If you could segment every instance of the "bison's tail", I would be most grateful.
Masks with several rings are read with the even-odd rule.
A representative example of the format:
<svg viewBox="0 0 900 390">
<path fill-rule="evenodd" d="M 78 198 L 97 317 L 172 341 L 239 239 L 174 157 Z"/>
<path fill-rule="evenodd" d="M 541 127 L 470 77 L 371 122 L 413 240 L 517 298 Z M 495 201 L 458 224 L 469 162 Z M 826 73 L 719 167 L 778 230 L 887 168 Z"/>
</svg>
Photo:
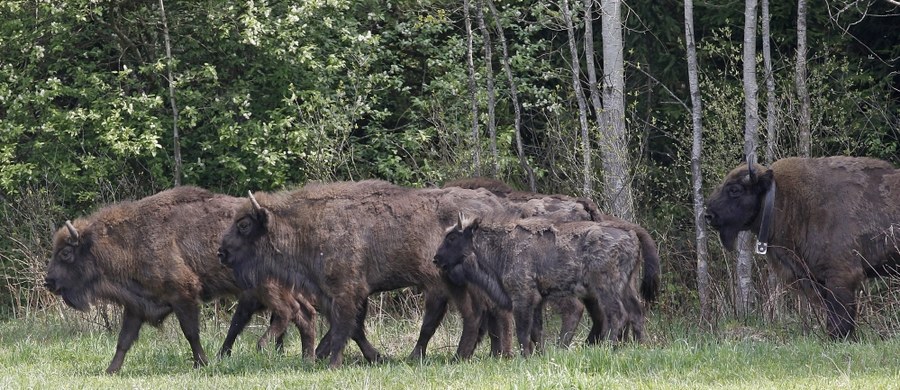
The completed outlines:
<svg viewBox="0 0 900 390">
<path fill-rule="evenodd" d="M 483 290 L 497 305 L 503 309 L 510 309 L 512 306 L 510 298 L 496 280 L 480 270 L 471 265 L 464 265 L 467 277 L 471 282 Z"/>
<path fill-rule="evenodd" d="M 646 230 L 639 226 L 635 231 L 637 233 L 641 248 L 644 261 L 642 282 L 640 288 L 641 294 L 648 303 L 654 302 L 658 296 L 660 280 L 660 261 L 657 247 L 655 242 Z"/>
</svg>

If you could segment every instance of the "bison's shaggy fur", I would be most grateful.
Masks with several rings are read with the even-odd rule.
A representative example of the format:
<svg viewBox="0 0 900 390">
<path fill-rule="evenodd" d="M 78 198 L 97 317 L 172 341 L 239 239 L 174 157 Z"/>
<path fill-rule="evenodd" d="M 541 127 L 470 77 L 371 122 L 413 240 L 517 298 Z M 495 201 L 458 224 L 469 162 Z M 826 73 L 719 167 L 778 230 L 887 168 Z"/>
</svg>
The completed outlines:
<svg viewBox="0 0 900 390">
<path fill-rule="evenodd" d="M 532 328 L 535 312 L 547 297 L 576 297 L 584 301 L 595 323 L 605 323 L 606 334 L 593 336 L 589 341 L 595 342 L 600 335 L 614 341 L 622 338 L 626 321 L 632 321 L 631 327 L 638 339 L 642 338 L 643 320 L 636 292 L 631 283 L 641 255 L 636 234 L 632 231 L 603 226 L 599 223 L 585 221 L 558 223 L 542 218 L 512 219 L 505 217 L 489 218 L 483 223 L 480 218 L 464 219 L 460 216 L 456 224 L 448 229 L 435 255 L 435 262 L 457 283 L 469 282 L 478 286 L 502 306 L 511 306 L 515 320 L 516 335 L 525 356 L 532 353 Z M 625 313 L 637 307 L 637 312 Z"/>
<path fill-rule="evenodd" d="M 174 312 L 192 349 L 195 365 L 204 365 L 207 359 L 199 342 L 198 303 L 221 296 L 235 295 L 241 292 L 230 270 L 218 263 L 215 254 L 221 232 L 228 226 L 241 199 L 212 193 L 196 187 L 183 186 L 136 201 L 120 203 L 106 207 L 87 217 L 77 219 L 58 230 L 54 236 L 53 254 L 45 280 L 46 288 L 62 297 L 66 304 L 78 310 L 88 310 L 91 304 L 98 301 L 112 302 L 124 306 L 123 322 L 115 355 L 107 369 L 108 374 L 120 370 L 126 354 L 137 337 L 144 321 L 157 326 L 170 314 Z M 233 316 L 249 320 L 253 313 L 264 309 L 255 292 L 243 293 Z M 244 326 L 229 328 L 228 349 Z M 276 333 L 281 344 L 281 334 L 270 328 L 264 338 Z M 301 330 L 301 338 L 307 339 L 303 332 L 309 332 L 314 338 L 314 328 Z M 278 325 L 279 317 L 273 314 L 273 325 Z M 283 318 L 294 318 L 295 314 Z"/>
<path fill-rule="evenodd" d="M 198 302 L 224 295 L 233 295 L 239 292 L 230 271 L 218 262 L 215 255 L 219 236 L 227 226 L 240 199 L 219 195 L 194 187 L 180 187 L 132 202 L 125 202 L 106 207 L 87 217 L 77 219 L 58 230 L 53 237 L 53 253 L 44 285 L 51 291 L 60 295 L 67 305 L 79 310 L 88 310 L 92 303 L 103 300 L 124 306 L 123 322 L 114 356 L 106 371 L 112 374 L 121 368 L 125 355 L 138 336 L 141 325 L 146 321 L 157 326 L 171 313 L 175 314 L 192 349 L 195 365 L 203 365 L 207 360 L 199 339 Z"/>
<path fill-rule="evenodd" d="M 549 195 L 515 190 L 504 182 L 491 178 L 476 177 L 455 180 L 446 183 L 444 187 L 483 188 L 506 200 L 511 210 L 523 218 L 538 217 L 549 219 L 555 222 L 588 221 L 604 222 L 607 226 L 634 231 L 639 238 L 644 259 L 643 268 L 643 278 L 640 288 L 643 297 L 648 303 L 656 300 L 659 288 L 659 256 L 655 241 L 642 226 L 601 212 L 594 202 L 586 198 L 576 198 L 563 195 Z M 568 346 L 584 309 L 579 299 L 553 298 L 548 301 L 556 307 L 562 318 L 558 342 L 559 346 Z M 535 315 L 534 341 L 539 343 L 542 337 L 542 314 L 539 310 Z M 596 323 L 591 332 L 591 339 L 603 333 L 602 324 Z M 642 307 L 633 308 L 628 312 L 642 312 Z"/>
<path fill-rule="evenodd" d="M 788 158 L 776 161 L 770 169 L 755 163 L 751 172 L 745 163 L 731 171 L 708 199 L 706 218 L 709 224 L 718 231 L 723 244 L 727 249 L 733 249 L 738 231 L 749 230 L 760 236 L 764 202 L 767 192 L 774 191 L 773 213 L 766 237 L 759 237 L 760 241 L 769 243 L 767 258 L 787 284 L 799 286 L 807 295 L 824 304 L 827 314 L 827 329 L 831 337 L 841 339 L 852 336 L 856 325 L 857 305 L 856 296 L 865 278 L 896 270 L 900 257 L 895 233 L 900 225 L 900 171 L 882 160 L 838 156 L 822 158 Z"/>
<path fill-rule="evenodd" d="M 430 261 L 440 241 L 443 227 L 452 223 L 458 210 L 481 212 L 503 208 L 496 197 L 487 192 L 461 189 L 432 189 L 418 190 L 400 187 L 381 181 L 366 181 L 308 185 L 300 189 L 277 193 L 258 192 L 241 206 L 222 240 L 220 252 L 231 263 L 240 282 L 253 286 L 272 276 L 286 284 L 311 292 L 326 310 L 330 325 L 329 334 L 316 351 L 319 358 L 330 356 L 330 366 L 341 365 L 343 347 L 350 336 L 362 331 L 367 299 L 371 293 L 418 285 L 426 292 L 426 309 L 435 296 L 446 297 L 448 293 L 439 271 Z M 464 324 L 464 332 L 477 332 L 477 325 Z"/>
</svg>

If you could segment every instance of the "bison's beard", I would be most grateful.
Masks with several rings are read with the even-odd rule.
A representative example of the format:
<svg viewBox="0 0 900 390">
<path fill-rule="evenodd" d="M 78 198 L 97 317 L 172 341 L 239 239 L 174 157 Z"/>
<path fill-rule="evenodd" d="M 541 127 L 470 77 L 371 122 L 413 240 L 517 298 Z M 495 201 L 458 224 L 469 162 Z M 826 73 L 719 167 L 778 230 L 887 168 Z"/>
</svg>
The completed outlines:
<svg viewBox="0 0 900 390">
<path fill-rule="evenodd" d="M 66 305 L 76 310 L 85 312 L 90 309 L 90 301 L 84 293 L 74 293 L 70 290 L 60 290 L 59 293 Z"/>
<path fill-rule="evenodd" d="M 722 243 L 726 250 L 731 251 L 735 251 L 737 237 L 740 231 L 741 230 L 730 228 L 723 227 L 719 229 L 719 233 L 720 239 Z"/>
</svg>

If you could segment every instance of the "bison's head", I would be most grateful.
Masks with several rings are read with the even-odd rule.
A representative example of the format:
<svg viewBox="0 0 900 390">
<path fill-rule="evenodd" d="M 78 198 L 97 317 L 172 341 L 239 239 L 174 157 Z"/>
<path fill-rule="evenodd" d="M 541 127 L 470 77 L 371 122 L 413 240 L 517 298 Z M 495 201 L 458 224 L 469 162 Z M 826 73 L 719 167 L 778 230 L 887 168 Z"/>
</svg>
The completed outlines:
<svg viewBox="0 0 900 390">
<path fill-rule="evenodd" d="M 443 239 L 434 257 L 434 263 L 439 266 L 453 283 L 462 285 L 466 283 L 465 276 L 464 264 L 466 257 L 472 254 L 474 250 L 474 234 L 478 227 L 480 222 L 480 218 L 466 218 L 459 212 L 457 223 L 447 229 Z"/>
<path fill-rule="evenodd" d="M 251 277 L 250 273 L 252 269 L 251 265 L 256 262 L 261 250 L 265 250 L 265 245 L 269 240 L 262 240 L 268 233 L 272 216 L 271 212 L 258 203 L 252 192 L 250 192 L 248 202 L 237 210 L 232 224 L 222 236 L 217 255 L 222 264 L 232 269 L 238 282 L 242 288 L 249 288 Z"/>
<path fill-rule="evenodd" d="M 55 233 L 53 241 L 53 249 L 44 283 L 45 287 L 51 292 L 61 296 L 67 305 L 77 310 L 85 311 L 89 310 L 94 289 L 100 281 L 101 274 L 91 250 L 91 232 L 87 221 L 76 220 L 74 224 L 69 221 Z"/>
<path fill-rule="evenodd" d="M 705 219 L 710 226 L 719 232 L 720 238 L 726 249 L 734 250 L 738 232 L 753 229 L 761 210 L 764 197 L 774 181 L 773 171 L 758 164 L 752 164 L 752 169 L 748 169 L 748 164 L 742 164 L 728 173 L 722 184 L 718 186 L 707 201 Z"/>
</svg>

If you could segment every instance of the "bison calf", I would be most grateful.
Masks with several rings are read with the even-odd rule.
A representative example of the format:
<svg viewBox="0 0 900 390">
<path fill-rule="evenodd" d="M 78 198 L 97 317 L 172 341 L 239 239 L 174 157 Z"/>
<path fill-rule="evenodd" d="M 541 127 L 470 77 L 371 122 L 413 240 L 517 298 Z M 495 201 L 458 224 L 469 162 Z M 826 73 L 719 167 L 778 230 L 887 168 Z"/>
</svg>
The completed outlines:
<svg viewBox="0 0 900 390">
<path fill-rule="evenodd" d="M 594 323 L 605 323 L 606 338 L 615 341 L 622 337 L 626 319 L 633 322 L 632 327 L 639 338 L 642 331 L 643 318 L 637 296 L 632 284 L 641 255 L 637 237 L 634 232 L 608 227 L 592 222 L 577 222 L 557 223 L 541 218 L 514 219 L 502 218 L 482 223 L 480 218 L 464 219 L 461 214 L 456 224 L 448 229 L 433 259 L 455 283 L 472 283 L 481 288 L 502 307 L 511 307 L 515 321 L 516 335 L 524 356 L 532 354 L 531 335 L 535 312 L 547 297 L 576 297 L 584 301 Z M 592 342 L 602 335 L 593 335 Z M 637 313 L 625 313 L 636 308 Z"/>
<path fill-rule="evenodd" d="M 781 278 L 790 284 L 797 285 L 809 296 L 823 303 L 827 312 L 827 330 L 832 339 L 850 338 L 856 326 L 857 305 L 856 296 L 865 278 L 895 272 L 900 259 L 897 230 L 900 225 L 900 171 L 881 159 L 838 157 L 821 158 L 788 158 L 776 161 L 769 168 L 756 164 L 739 166 L 730 172 L 709 198 L 705 216 L 710 226 L 718 231 L 723 245 L 733 251 L 738 232 L 749 230 L 758 236 L 757 252 L 767 254 L 767 258 Z"/>
</svg>

